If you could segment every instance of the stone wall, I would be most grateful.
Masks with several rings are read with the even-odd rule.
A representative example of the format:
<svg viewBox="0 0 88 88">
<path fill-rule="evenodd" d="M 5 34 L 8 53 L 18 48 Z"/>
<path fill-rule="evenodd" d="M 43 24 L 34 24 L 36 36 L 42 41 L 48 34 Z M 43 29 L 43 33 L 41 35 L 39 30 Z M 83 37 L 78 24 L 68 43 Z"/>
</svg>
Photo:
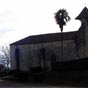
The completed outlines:
<svg viewBox="0 0 88 88">
<path fill-rule="evenodd" d="M 79 53 L 80 58 L 84 58 L 88 57 L 88 27 L 87 25 L 85 29 L 82 30 L 85 30 L 85 40 L 86 44 L 84 46 L 80 46 Z"/>
<path fill-rule="evenodd" d="M 12 67 L 10 68 L 15 69 L 16 67 L 16 61 L 15 56 L 14 52 L 15 54 L 15 49 L 16 47 L 19 48 L 20 52 L 19 56 L 20 62 L 20 69 L 23 70 L 27 71 L 30 70 L 31 67 L 34 67 L 42 65 L 40 63 L 40 59 L 42 56 L 40 52 L 40 49 L 43 48 L 45 49 L 45 62 L 46 68 L 50 70 L 51 68 L 51 60 L 52 54 L 54 54 L 56 58 L 57 63 L 59 61 L 63 61 L 64 61 L 76 59 L 78 58 L 77 55 L 77 53 L 75 49 L 75 45 L 73 41 L 74 40 L 67 40 L 63 42 L 63 48 L 64 46 L 63 53 L 63 60 L 62 60 L 61 53 L 61 43 L 60 41 L 50 42 L 42 43 L 30 44 L 20 45 L 14 46 L 16 45 L 11 45 L 11 59 L 12 65 L 11 65 Z"/>
</svg>

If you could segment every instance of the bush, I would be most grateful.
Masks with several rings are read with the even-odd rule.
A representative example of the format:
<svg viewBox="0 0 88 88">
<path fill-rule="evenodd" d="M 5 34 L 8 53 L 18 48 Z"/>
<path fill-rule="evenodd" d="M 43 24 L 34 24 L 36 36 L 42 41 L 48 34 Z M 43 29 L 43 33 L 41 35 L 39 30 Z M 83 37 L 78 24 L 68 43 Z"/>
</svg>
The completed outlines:
<svg viewBox="0 0 88 88">
<path fill-rule="evenodd" d="M 33 67 L 29 70 L 34 73 L 42 72 L 43 70 L 43 68 L 41 67 Z"/>
</svg>

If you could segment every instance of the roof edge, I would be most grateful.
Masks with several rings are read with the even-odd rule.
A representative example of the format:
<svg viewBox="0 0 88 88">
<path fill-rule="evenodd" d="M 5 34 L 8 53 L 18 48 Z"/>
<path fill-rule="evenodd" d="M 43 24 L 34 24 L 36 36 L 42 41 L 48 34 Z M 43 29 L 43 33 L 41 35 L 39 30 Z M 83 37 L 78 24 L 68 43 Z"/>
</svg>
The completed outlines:
<svg viewBox="0 0 88 88">
<path fill-rule="evenodd" d="M 17 41 L 10 44 L 10 46 L 13 45 L 17 45 L 30 44 L 36 43 L 49 42 L 56 41 L 60 41 L 61 39 L 60 40 L 61 33 L 50 33 L 46 34 L 34 35 L 33 35 L 26 37 Z M 66 37 L 67 34 L 67 38 L 69 41 L 69 39 L 72 35 L 69 34 L 73 33 L 72 34 L 78 31 L 74 31 L 70 32 L 63 32 L 63 33 L 65 36 L 63 37 Z M 66 38 L 63 39 L 66 40 Z M 52 39 L 51 40 L 51 38 L 52 38 Z M 69 37 L 69 36 L 70 36 L 70 37 Z"/>
</svg>

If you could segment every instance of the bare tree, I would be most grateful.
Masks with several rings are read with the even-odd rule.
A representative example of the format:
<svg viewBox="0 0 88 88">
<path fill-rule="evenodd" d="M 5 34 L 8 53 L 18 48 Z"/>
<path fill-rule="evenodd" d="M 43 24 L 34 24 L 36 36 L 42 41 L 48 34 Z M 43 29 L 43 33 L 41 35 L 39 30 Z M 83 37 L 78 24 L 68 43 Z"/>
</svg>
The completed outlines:
<svg viewBox="0 0 88 88">
<path fill-rule="evenodd" d="M 2 46 L 0 49 L 1 54 L 0 55 L 1 63 L 5 65 L 7 68 L 8 69 L 9 69 L 10 63 L 10 48 L 7 46 Z"/>
</svg>

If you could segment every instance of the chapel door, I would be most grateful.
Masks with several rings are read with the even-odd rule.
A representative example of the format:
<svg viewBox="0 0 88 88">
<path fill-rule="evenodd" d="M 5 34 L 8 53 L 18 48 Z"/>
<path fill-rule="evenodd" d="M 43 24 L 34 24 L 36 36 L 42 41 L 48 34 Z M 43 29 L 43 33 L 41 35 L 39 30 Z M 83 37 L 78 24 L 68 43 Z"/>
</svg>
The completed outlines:
<svg viewBox="0 0 88 88">
<path fill-rule="evenodd" d="M 45 55 L 46 51 L 45 48 L 41 48 L 40 51 L 39 56 L 40 56 L 39 60 L 40 58 L 40 63 L 43 69 L 47 68 L 46 67 L 45 62 Z"/>
<path fill-rule="evenodd" d="M 53 69 L 56 63 L 56 58 L 55 54 L 52 54 L 51 57 L 51 69 Z"/>
</svg>

